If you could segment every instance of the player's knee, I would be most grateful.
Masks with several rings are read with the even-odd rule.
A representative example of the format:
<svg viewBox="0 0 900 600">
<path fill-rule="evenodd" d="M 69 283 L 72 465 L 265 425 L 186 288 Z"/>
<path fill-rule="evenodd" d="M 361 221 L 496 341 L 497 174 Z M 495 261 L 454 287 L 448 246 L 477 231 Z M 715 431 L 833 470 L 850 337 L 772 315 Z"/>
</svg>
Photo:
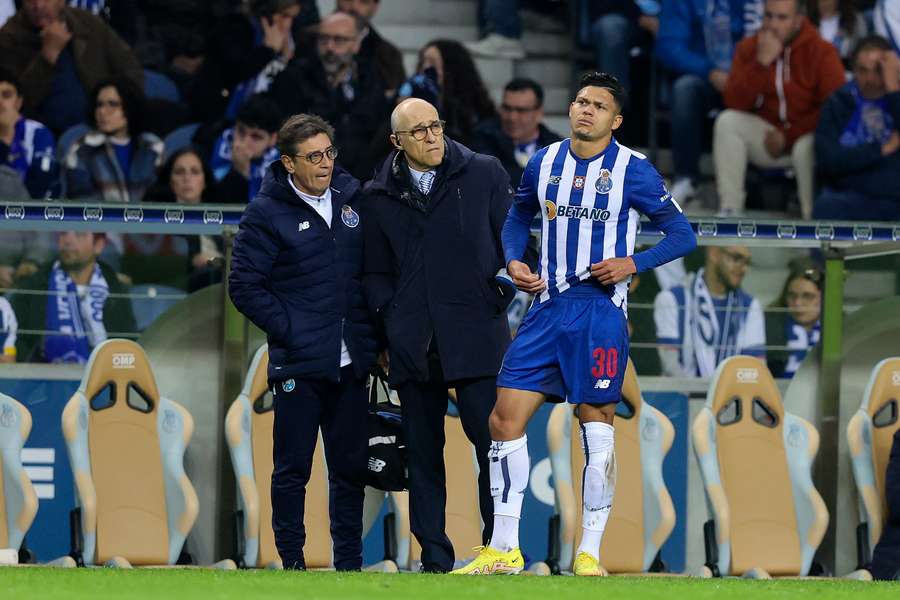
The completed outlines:
<svg viewBox="0 0 900 600">
<path fill-rule="evenodd" d="M 489 418 L 489 428 L 492 440 L 508 440 L 517 439 L 524 435 L 524 428 L 513 419 L 505 416 L 494 409 Z"/>
</svg>

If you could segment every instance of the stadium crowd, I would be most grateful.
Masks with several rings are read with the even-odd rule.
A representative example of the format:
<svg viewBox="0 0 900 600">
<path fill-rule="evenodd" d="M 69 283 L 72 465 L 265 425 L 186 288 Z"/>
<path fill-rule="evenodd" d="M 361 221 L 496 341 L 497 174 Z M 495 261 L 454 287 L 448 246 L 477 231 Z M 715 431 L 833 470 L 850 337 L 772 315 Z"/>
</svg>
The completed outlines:
<svg viewBox="0 0 900 600">
<path fill-rule="evenodd" d="M 522 59 L 526 54 L 522 30 L 570 31 L 575 47 L 589 48 L 587 59 L 576 53 L 571 60 L 615 74 L 632 91 L 630 105 L 669 116 L 673 163 L 669 189 L 689 214 L 700 206 L 701 153 L 711 152 L 720 215 L 742 215 L 748 203 L 748 182 L 769 179 L 796 181 L 797 213 L 803 218 L 894 220 L 900 218 L 900 195 L 891 180 L 900 169 L 900 14 L 895 3 L 860 0 L 714 0 L 569 0 L 570 4 L 489 0 L 479 3 L 482 39 L 472 43 L 436 38 L 420 48 L 415 72 L 406 74 L 400 50 L 371 23 L 381 4 L 378 0 L 338 0 L 335 13 L 322 15 L 313 0 L 118 1 L 114 0 L 0 0 L 0 195 L 4 200 L 61 199 L 107 202 L 252 203 L 272 162 L 279 158 L 275 135 L 285 117 L 299 113 L 319 114 L 334 127 L 341 166 L 365 184 L 391 150 L 389 114 L 406 97 L 422 98 L 439 108 L 447 136 L 476 151 L 498 157 L 515 187 L 531 155 L 569 132 L 554 132 L 543 123 L 545 90 L 536 80 L 518 77 L 506 83 L 499 105 L 495 105 L 472 57 Z M 823 280 L 818 266 L 810 260 L 794 265 L 775 306 L 766 310 L 740 286 L 751 260 L 748 248 L 709 249 L 689 275 L 680 264 L 644 277 L 644 299 L 653 305 L 653 326 L 632 322 L 636 339 L 661 345 L 636 361 L 640 372 L 708 376 L 720 360 L 735 353 L 765 354 L 766 344 L 790 347 L 769 357 L 776 374 L 791 376 L 806 350 L 817 343 Z M 141 283 L 167 284 L 188 292 L 222 280 L 223 243 L 209 236 L 16 233 L 0 234 L 0 283 L 8 292 L 3 305 L 6 361 L 85 361 L 93 341 L 73 354 L 52 349 L 34 334 L 16 335 L 16 329 L 58 331 L 64 326 L 51 310 L 35 311 L 31 292 L 100 286 L 99 298 Z M 97 313 L 119 317 L 79 325 L 103 338 L 107 332 L 135 333 L 134 317 L 128 308 Z M 622 135 L 641 136 L 645 117 L 632 108 Z M 649 71 L 660 80 L 657 86 L 644 86 Z"/>
</svg>

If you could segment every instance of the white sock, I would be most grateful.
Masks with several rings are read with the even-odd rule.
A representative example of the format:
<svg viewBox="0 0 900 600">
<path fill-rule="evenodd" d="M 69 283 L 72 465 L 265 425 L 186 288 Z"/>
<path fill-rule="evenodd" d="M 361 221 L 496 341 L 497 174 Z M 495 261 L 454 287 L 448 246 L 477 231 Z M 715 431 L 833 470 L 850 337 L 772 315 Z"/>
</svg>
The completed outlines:
<svg viewBox="0 0 900 600">
<path fill-rule="evenodd" d="M 494 526 L 490 546 L 498 551 L 506 552 L 519 547 L 519 523 L 524 492 L 527 486 L 530 470 L 530 462 L 527 446 L 527 435 L 515 440 L 505 441 L 493 441 L 489 453 L 489 460 L 491 491 L 494 503 Z"/>
<path fill-rule="evenodd" d="M 611 508 L 615 489 L 616 477 L 616 467 L 614 449 L 614 428 L 610 425 L 600 422 L 589 422 L 581 425 L 582 435 L 582 443 L 585 455 L 585 465 L 583 475 L 583 533 L 577 552 L 586 552 L 598 559 L 601 541 Z"/>
</svg>

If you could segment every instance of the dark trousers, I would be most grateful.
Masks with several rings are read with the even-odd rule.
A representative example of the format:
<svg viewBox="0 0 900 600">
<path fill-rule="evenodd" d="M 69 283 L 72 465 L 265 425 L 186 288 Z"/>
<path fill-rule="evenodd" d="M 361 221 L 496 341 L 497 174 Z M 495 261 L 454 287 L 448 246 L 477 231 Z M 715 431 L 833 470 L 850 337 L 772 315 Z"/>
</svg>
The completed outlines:
<svg viewBox="0 0 900 600">
<path fill-rule="evenodd" d="M 291 379 L 271 382 L 274 399 L 274 466 L 271 489 L 272 505 L 272 522 L 277 550 L 286 568 L 305 568 L 303 549 L 306 538 L 304 519 L 306 487 L 309 480 L 320 426 L 322 431 L 329 483 L 329 509 L 335 569 L 340 570 L 359 570 L 362 563 L 362 518 L 364 495 L 364 478 L 367 462 L 367 401 L 366 380 L 355 376 L 351 365 L 341 370 L 341 382 L 336 383 L 318 379 Z"/>
<path fill-rule="evenodd" d="M 443 450 L 445 441 L 444 420 L 448 405 L 448 387 L 455 387 L 461 423 L 468 438 L 474 444 L 479 468 L 479 504 L 484 525 L 483 542 L 487 543 L 492 533 L 493 523 L 493 502 L 490 491 L 490 478 L 487 457 L 491 441 L 488 425 L 488 419 L 496 401 L 496 377 L 463 380 L 450 384 L 440 381 L 408 382 L 398 388 L 402 411 L 404 432 L 407 444 L 411 530 L 422 547 L 421 561 L 424 570 L 443 572 L 452 569 L 455 559 L 453 547 L 445 532 L 447 491 Z M 470 456 L 461 456 L 457 460 L 469 460 Z"/>
<path fill-rule="evenodd" d="M 885 485 L 885 492 L 887 504 L 887 517 L 881 537 L 874 550 L 871 571 L 875 579 L 890 580 L 895 579 L 900 580 L 900 429 L 895 432 L 886 472 Z"/>
</svg>

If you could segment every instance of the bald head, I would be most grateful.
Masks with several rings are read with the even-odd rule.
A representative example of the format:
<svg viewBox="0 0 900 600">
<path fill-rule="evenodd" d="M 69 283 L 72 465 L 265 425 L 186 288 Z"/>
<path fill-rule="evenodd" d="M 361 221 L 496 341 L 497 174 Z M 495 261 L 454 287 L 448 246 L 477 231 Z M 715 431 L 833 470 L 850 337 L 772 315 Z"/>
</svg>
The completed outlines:
<svg viewBox="0 0 900 600">
<path fill-rule="evenodd" d="M 392 131 L 403 130 L 407 130 L 418 125 L 427 124 L 439 119 L 437 110 L 433 105 L 426 101 L 418 98 L 408 98 L 397 105 L 392 113 L 390 122 Z"/>
<path fill-rule="evenodd" d="M 419 171 L 427 171 L 435 168 L 443 162 L 445 143 L 441 124 L 437 109 L 427 101 L 416 98 L 410 98 L 397 105 L 391 116 L 391 128 L 393 132 L 390 137 L 393 145 L 404 153 L 409 166 Z"/>
</svg>

